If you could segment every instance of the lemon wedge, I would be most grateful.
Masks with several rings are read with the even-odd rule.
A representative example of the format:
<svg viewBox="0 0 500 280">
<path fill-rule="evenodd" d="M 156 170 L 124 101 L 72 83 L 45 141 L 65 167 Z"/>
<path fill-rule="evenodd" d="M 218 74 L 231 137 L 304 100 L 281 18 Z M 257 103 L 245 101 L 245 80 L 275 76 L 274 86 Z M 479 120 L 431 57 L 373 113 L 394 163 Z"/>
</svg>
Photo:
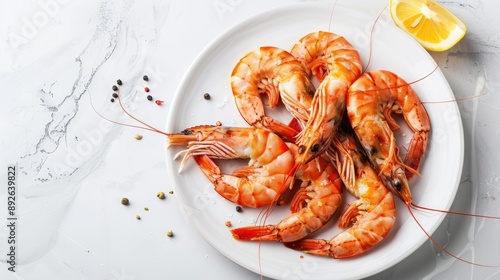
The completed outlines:
<svg viewBox="0 0 500 280">
<path fill-rule="evenodd" d="M 430 51 L 443 51 L 448 50 L 464 37 L 467 28 L 464 23 L 447 9 L 433 0 L 390 0 L 390 13 L 393 20 L 397 26 L 405 31 L 415 38 L 424 48 Z"/>
</svg>

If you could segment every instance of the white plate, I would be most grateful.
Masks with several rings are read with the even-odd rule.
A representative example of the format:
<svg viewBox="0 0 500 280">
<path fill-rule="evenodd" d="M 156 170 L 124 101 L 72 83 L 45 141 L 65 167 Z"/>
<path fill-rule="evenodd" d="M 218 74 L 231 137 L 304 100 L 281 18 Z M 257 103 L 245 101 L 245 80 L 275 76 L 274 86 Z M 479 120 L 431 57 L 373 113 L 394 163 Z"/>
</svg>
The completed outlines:
<svg viewBox="0 0 500 280">
<path fill-rule="evenodd" d="M 413 252 L 427 240 L 402 203 L 397 202 L 398 217 L 394 228 L 384 241 L 360 257 L 342 260 L 307 255 L 294 251 L 276 243 L 262 243 L 260 250 L 260 270 L 258 243 L 234 241 L 224 221 L 232 220 L 233 228 L 253 224 L 260 210 L 246 209 L 241 213 L 235 212 L 235 205 L 220 197 L 191 159 L 181 174 L 177 173 L 180 161 L 174 161 L 173 156 L 179 149 L 171 148 L 166 151 L 167 168 L 177 196 L 190 222 L 207 241 L 220 252 L 238 264 L 263 275 L 274 278 L 287 278 L 330 279 L 333 274 L 336 279 L 363 278 L 393 266 Z M 199 56 L 187 73 L 174 99 L 167 125 L 167 132 L 178 132 L 190 126 L 205 124 L 214 124 L 220 120 L 224 126 L 247 126 L 238 112 L 233 100 L 230 85 L 231 71 L 239 59 L 248 52 L 266 44 L 288 49 L 301 37 L 311 32 L 328 29 L 331 7 L 329 3 L 303 3 L 287 6 L 258 15 L 230 29 L 214 40 Z M 421 205 L 443 209 L 449 209 L 457 190 L 463 162 L 463 132 L 458 109 L 455 103 L 426 104 L 432 125 L 428 151 L 421 169 L 422 177 L 411 181 L 414 202 Z M 369 70 L 384 69 L 394 71 L 408 81 L 413 81 L 425 76 L 435 68 L 435 63 L 429 54 L 412 39 L 394 26 L 386 19 L 378 22 L 372 39 L 373 55 Z M 365 12 L 338 5 L 335 8 L 331 31 L 343 35 L 358 49 L 365 65 L 369 54 L 369 31 L 379 11 Z M 449 100 L 455 98 L 445 78 L 439 69 L 430 76 L 413 86 L 423 101 Z M 445 215 L 436 213 L 416 213 L 419 220 L 430 234 L 438 227 Z M 327 227 L 313 236 L 328 239 L 339 231 L 332 220 Z M 277 222 L 288 214 L 286 207 L 277 207 L 267 222 Z M 202 99 L 206 91 L 213 97 L 209 101 Z M 399 140 L 405 141 L 404 137 L 400 133 Z"/>
</svg>

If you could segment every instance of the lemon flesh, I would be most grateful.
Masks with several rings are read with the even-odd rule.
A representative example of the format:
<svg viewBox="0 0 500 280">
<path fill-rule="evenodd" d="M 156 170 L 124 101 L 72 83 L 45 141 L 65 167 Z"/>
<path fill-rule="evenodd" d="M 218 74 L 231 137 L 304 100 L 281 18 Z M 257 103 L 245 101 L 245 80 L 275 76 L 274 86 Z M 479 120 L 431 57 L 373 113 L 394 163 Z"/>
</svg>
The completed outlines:
<svg viewBox="0 0 500 280">
<path fill-rule="evenodd" d="M 390 10 L 391 16 L 396 25 L 408 33 L 414 38 L 426 49 L 432 51 L 443 51 L 448 50 L 464 37 L 467 28 L 465 24 L 453 14 L 444 7 L 433 0 L 391 0 L 390 5 Z"/>
</svg>

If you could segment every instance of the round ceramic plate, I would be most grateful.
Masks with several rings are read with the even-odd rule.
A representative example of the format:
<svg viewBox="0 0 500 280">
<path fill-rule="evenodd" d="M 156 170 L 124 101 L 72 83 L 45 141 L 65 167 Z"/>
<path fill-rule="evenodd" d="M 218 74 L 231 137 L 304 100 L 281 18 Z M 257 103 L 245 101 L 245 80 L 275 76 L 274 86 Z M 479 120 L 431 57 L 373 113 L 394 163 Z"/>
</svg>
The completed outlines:
<svg viewBox="0 0 500 280">
<path fill-rule="evenodd" d="M 302 37 L 311 32 L 328 29 L 345 37 L 357 48 L 366 67 L 371 53 L 371 59 L 367 70 L 385 69 L 397 73 L 407 81 L 414 81 L 433 73 L 413 86 L 422 101 L 438 101 L 454 99 L 453 94 L 446 80 L 429 54 L 411 38 L 394 26 L 386 14 L 377 23 L 370 41 L 370 32 L 379 11 L 364 11 L 339 5 L 335 7 L 333 20 L 330 25 L 331 4 L 321 3 L 302 3 L 282 7 L 253 17 L 233 27 L 214 40 L 201 54 L 187 72 L 176 94 L 167 123 L 167 131 L 173 133 L 195 125 L 214 124 L 219 121 L 225 126 L 248 126 L 241 117 L 234 103 L 230 86 L 230 77 L 232 70 L 241 57 L 260 46 L 274 46 L 289 50 Z M 175 192 L 190 222 L 213 247 L 236 263 L 258 273 L 274 278 L 301 279 L 306 276 L 310 279 L 330 279 L 332 274 L 338 279 L 363 278 L 393 266 L 413 252 L 428 239 L 411 217 L 404 205 L 399 200 L 397 205 L 398 215 L 394 228 L 382 242 L 359 257 L 340 260 L 308 255 L 287 248 L 278 243 L 262 243 L 259 250 L 258 242 L 241 242 L 233 239 L 224 222 L 231 221 L 233 228 L 255 224 L 261 210 L 245 208 L 242 213 L 236 212 L 234 204 L 220 197 L 192 160 L 188 161 L 182 172 L 178 173 L 180 161 L 172 158 L 181 149 L 173 147 L 166 151 L 167 170 L 175 188 Z M 420 205 L 442 209 L 449 209 L 457 190 L 463 162 L 463 133 L 459 111 L 455 103 L 426 104 L 432 125 L 429 146 L 421 168 L 422 177 L 411 180 L 414 202 Z M 437 213 L 420 213 L 416 211 L 416 216 L 427 232 L 433 233 L 446 215 Z M 329 239 L 340 231 L 334 219 L 311 237 Z M 287 207 L 276 207 L 266 222 L 276 223 L 289 214 Z M 407 145 L 410 132 L 404 131 L 397 134 L 399 145 Z M 276 115 L 284 121 L 291 118 L 286 111 Z M 226 165 L 241 164 L 241 161 L 229 161 Z M 209 101 L 202 98 L 205 93 L 212 95 Z M 346 201 L 353 200 L 346 194 Z"/>
</svg>

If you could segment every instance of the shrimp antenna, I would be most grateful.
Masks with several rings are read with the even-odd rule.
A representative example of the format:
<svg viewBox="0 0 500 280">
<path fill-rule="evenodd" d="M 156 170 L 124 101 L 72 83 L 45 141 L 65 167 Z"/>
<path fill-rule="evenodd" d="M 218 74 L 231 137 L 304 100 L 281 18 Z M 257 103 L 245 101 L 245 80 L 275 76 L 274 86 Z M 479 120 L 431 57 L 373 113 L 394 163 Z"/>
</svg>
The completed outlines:
<svg viewBox="0 0 500 280">
<path fill-rule="evenodd" d="M 335 0 L 332 7 L 329 20 L 328 28 L 328 32 L 330 32 L 333 19 L 333 16 L 336 4 L 337 4 L 337 0 Z"/>
<path fill-rule="evenodd" d="M 362 72 L 365 72 L 368 68 L 371 63 L 373 48 L 372 41 L 373 37 L 373 33 L 376 25 L 383 13 L 387 8 L 389 4 L 387 4 L 379 13 L 374 22 L 374 23 L 371 28 L 369 38 L 369 56 L 367 64 L 365 68 Z"/>
<path fill-rule="evenodd" d="M 440 67 L 437 63 L 433 70 L 429 73 L 413 81 L 409 82 L 407 82 L 404 84 L 397 85 L 384 88 L 371 89 L 355 90 L 349 90 L 349 92 L 355 93 L 374 92 L 380 91 L 383 90 L 389 90 L 396 89 L 404 87 L 407 87 L 417 83 L 429 77 Z M 443 101 L 446 102 L 450 102 L 448 101 Z M 425 102 L 420 102 L 423 103 Z"/>
<path fill-rule="evenodd" d="M 151 131 L 155 131 L 149 128 L 136 125 L 122 123 L 111 119 L 101 114 L 95 107 L 92 100 L 92 93 L 91 95 L 89 91 L 90 104 L 94 112 L 100 117 L 109 122 L 119 125 L 135 128 Z"/>
<path fill-rule="evenodd" d="M 454 211 L 444 210 L 426 207 L 415 204 L 412 202 L 410 206 L 415 209 L 428 211 L 437 212 L 441 213 L 458 215 L 470 217 L 484 218 L 491 219 L 495 219 L 500 220 L 500 216 L 494 216 L 475 214 L 458 212 Z"/>
<path fill-rule="evenodd" d="M 168 135 L 168 134 L 146 123 L 135 117 L 130 113 L 126 110 L 121 101 L 120 89 L 118 87 L 117 93 L 118 97 L 117 97 L 120 107 L 125 114 L 134 120 L 138 122 L 144 126 L 137 125 L 127 124 L 116 121 L 109 118 L 100 113 L 95 107 L 92 99 L 92 95 L 89 91 L 89 94 L 90 104 L 94 112 L 99 116 L 105 120 L 115 124 L 134 128 L 141 129 L 158 133 L 166 135 Z"/>
<path fill-rule="evenodd" d="M 465 263 L 481 267 L 497 267 L 499 266 L 489 265 L 480 264 L 470 261 L 469 261 L 455 255 L 447 250 L 441 245 L 431 237 L 431 235 L 427 232 L 414 215 L 410 204 L 406 204 L 407 208 L 409 211 L 412 217 L 417 224 L 433 244 L 439 248 L 442 251 L 454 258 Z"/>
<path fill-rule="evenodd" d="M 439 101 L 421 101 L 422 104 L 433 104 L 448 103 L 453 102 L 470 100 L 478 98 L 482 96 L 486 95 L 486 93 L 481 93 L 479 94 L 467 97 L 462 98 L 454 99 Z"/>
<path fill-rule="evenodd" d="M 125 114 L 134 120 L 143 125 L 149 130 L 156 132 L 161 134 L 168 135 L 168 134 L 152 126 L 137 118 L 128 112 L 123 105 L 123 104 L 121 101 L 120 89 L 119 87 L 117 91 L 118 97 L 118 101 L 121 108 Z"/>
</svg>

